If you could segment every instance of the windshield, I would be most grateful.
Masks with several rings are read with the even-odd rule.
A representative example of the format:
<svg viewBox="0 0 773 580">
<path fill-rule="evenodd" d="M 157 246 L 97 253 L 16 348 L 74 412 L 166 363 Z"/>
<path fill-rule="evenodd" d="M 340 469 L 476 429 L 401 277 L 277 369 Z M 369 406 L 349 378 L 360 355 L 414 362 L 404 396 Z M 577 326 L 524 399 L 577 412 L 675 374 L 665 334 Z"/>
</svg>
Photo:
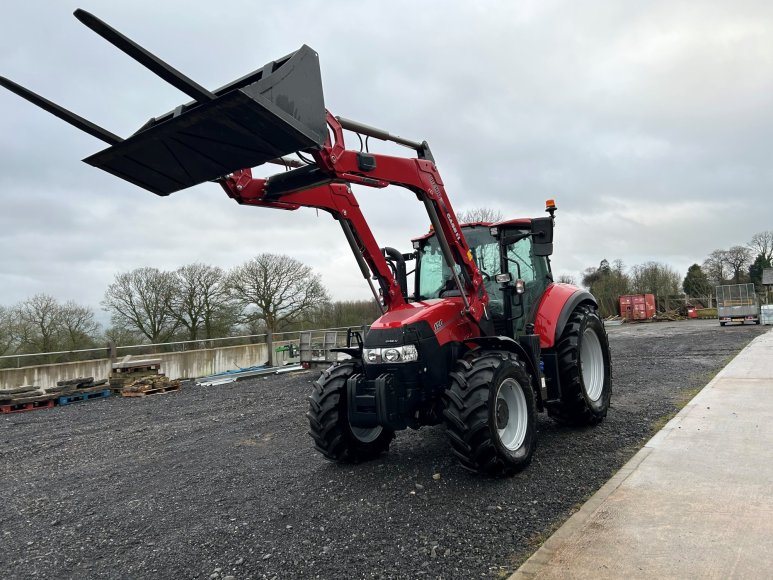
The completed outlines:
<svg viewBox="0 0 773 580">
<path fill-rule="evenodd" d="M 451 271 L 445 263 L 436 236 L 432 236 L 425 243 L 419 253 L 419 269 L 418 291 L 420 299 L 439 298 L 442 292 L 450 290 L 457 290 L 452 278 Z M 500 270 L 498 244 L 490 234 L 488 227 L 481 226 L 463 227 L 463 233 L 472 252 L 474 260 L 484 276 L 493 278 Z M 457 274 L 462 270 L 456 265 Z"/>
</svg>

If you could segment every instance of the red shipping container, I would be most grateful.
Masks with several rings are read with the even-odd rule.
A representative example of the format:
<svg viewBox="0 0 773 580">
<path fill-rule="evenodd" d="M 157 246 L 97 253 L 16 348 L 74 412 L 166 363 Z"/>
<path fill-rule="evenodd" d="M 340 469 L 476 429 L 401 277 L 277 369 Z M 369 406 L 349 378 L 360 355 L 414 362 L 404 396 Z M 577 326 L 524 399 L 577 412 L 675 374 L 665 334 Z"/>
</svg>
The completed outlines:
<svg viewBox="0 0 773 580">
<path fill-rule="evenodd" d="M 656 311 L 654 294 L 641 294 L 637 295 L 624 295 L 619 297 L 620 314 L 621 318 L 632 321 L 649 320 L 655 316 Z"/>
</svg>

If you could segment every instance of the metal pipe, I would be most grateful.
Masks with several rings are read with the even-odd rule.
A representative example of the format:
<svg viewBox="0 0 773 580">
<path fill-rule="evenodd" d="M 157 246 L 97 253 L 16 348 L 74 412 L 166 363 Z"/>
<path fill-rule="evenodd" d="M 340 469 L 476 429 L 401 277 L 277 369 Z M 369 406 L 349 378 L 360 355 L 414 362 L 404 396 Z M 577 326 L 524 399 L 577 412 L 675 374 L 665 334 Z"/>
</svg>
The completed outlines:
<svg viewBox="0 0 773 580">
<path fill-rule="evenodd" d="M 370 270 L 363 256 L 349 222 L 342 218 L 338 220 L 340 224 L 347 240 L 354 254 L 356 260 L 364 277 L 368 283 L 377 304 L 384 315 L 386 311 L 380 299 L 370 276 Z"/>
<path fill-rule="evenodd" d="M 297 168 L 305 167 L 307 165 L 297 160 L 285 157 L 280 157 L 267 161 L 267 163 L 286 166 L 286 167 Z"/>
<path fill-rule="evenodd" d="M 339 116 L 335 118 L 341 125 L 345 129 L 361 134 L 376 138 L 385 141 L 390 141 L 407 147 L 420 152 L 423 148 L 424 144 L 420 142 L 414 141 L 393 135 L 384 130 L 380 129 Z"/>
</svg>

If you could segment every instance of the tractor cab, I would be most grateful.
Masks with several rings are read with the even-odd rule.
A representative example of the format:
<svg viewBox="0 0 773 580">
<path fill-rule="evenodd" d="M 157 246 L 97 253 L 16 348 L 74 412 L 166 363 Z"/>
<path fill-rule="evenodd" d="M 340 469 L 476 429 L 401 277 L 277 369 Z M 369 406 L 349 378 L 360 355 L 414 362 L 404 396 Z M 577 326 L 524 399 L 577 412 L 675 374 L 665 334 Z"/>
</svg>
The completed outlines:
<svg viewBox="0 0 773 580">
<path fill-rule="evenodd" d="M 484 286 L 489 297 L 487 309 L 488 318 L 493 322 L 496 334 L 516 338 L 526 333 L 526 326 L 534 320 L 535 311 L 539 301 L 552 279 L 549 256 L 552 252 L 553 215 L 549 217 L 509 220 L 495 223 L 479 222 L 462 224 L 462 230 L 475 262 L 484 279 Z M 417 259 L 415 282 L 415 299 L 420 300 L 456 296 L 460 294 L 453 282 L 451 271 L 445 262 L 436 235 L 432 233 L 413 241 Z"/>
</svg>

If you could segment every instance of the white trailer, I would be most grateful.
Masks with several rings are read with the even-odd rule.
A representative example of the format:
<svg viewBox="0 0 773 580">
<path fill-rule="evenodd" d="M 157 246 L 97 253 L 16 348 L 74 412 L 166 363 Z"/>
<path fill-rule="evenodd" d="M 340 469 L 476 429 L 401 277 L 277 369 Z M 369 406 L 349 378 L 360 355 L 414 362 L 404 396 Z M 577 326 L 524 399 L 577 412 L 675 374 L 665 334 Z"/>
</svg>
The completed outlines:
<svg viewBox="0 0 773 580">
<path fill-rule="evenodd" d="M 729 322 L 743 322 L 750 321 L 760 325 L 760 313 L 759 304 L 754 285 L 750 283 L 748 284 L 720 285 L 716 287 L 716 297 L 718 318 L 721 326 Z"/>
</svg>

